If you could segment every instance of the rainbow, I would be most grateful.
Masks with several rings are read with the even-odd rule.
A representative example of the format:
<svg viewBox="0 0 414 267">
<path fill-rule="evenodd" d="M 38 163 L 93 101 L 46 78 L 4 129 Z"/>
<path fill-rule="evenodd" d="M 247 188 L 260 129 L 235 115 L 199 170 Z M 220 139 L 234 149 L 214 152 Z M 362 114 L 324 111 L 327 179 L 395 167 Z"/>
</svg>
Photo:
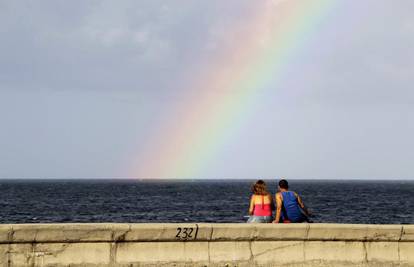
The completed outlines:
<svg viewBox="0 0 414 267">
<path fill-rule="evenodd" d="M 335 5 L 336 0 L 280 0 L 278 1 L 269 1 L 252 11 L 252 16 L 233 26 L 234 39 L 240 42 L 220 51 L 210 60 L 207 68 L 199 73 L 190 75 L 197 78 L 187 86 L 192 90 L 184 100 L 169 113 L 170 123 L 160 126 L 148 141 L 146 146 L 139 151 L 146 156 L 141 157 L 141 162 L 133 162 L 131 170 L 131 176 L 142 178 L 201 178 L 204 169 L 208 167 L 209 162 L 218 154 L 225 143 L 237 132 L 256 105 L 260 104 L 260 97 L 267 90 L 282 90 L 281 78 L 285 75 L 285 68 L 289 61 L 306 43 L 308 39 L 317 33 L 319 23 L 324 20 L 325 16 Z"/>
</svg>

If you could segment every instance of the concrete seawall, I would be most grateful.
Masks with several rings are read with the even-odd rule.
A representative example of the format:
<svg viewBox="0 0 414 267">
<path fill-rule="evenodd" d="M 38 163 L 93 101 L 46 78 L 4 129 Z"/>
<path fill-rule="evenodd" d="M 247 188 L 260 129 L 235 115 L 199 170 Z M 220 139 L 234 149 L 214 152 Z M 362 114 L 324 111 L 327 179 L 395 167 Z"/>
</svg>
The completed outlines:
<svg viewBox="0 0 414 267">
<path fill-rule="evenodd" d="M 184 266 L 414 266 L 414 225 L 359 225 L 325 224 L 196 224 L 111 224 L 34 224 L 0 225 L 0 266 Z"/>
</svg>

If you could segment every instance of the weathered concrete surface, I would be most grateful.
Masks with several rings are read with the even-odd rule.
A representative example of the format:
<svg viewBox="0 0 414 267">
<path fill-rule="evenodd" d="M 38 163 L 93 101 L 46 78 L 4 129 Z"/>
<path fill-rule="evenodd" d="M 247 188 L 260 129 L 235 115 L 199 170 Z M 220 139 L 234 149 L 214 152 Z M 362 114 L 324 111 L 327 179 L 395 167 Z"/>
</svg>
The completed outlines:
<svg viewBox="0 0 414 267">
<path fill-rule="evenodd" d="M 176 224 L 21 224 L 19 225 L 0 225 L 0 266 L 210 266 L 414 266 L 414 225 L 352 225 L 330 224 Z"/>
</svg>

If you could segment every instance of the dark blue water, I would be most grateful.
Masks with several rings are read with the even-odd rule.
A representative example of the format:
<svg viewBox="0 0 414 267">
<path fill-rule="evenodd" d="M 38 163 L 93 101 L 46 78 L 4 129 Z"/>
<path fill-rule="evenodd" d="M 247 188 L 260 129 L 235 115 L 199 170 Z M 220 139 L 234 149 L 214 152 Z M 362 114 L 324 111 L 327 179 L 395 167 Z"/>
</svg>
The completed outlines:
<svg viewBox="0 0 414 267">
<path fill-rule="evenodd" d="M 214 180 L 192 181 L 148 181 L 126 180 L 0 180 L 0 223 L 90 222 L 243 222 L 248 209 L 251 181 Z M 302 196 L 305 203 L 314 213 L 313 221 L 318 222 L 345 223 L 401 224 L 414 224 L 414 182 L 400 181 L 394 182 L 372 181 L 318 181 L 290 180 L 290 188 Z M 276 188 L 276 181 L 266 181 L 273 194 Z"/>
</svg>

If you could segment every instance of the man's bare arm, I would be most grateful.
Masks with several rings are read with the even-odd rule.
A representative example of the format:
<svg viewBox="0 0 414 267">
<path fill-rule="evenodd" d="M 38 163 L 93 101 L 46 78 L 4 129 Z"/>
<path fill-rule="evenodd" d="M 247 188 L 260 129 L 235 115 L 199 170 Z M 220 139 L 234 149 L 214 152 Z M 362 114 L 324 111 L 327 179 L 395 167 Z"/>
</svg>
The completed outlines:
<svg viewBox="0 0 414 267">
<path fill-rule="evenodd" d="M 299 206 L 301 207 L 308 217 L 310 214 L 310 213 L 304 204 L 300 196 L 296 193 L 295 194 L 295 195 L 298 201 Z"/>
<path fill-rule="evenodd" d="M 273 223 L 279 223 L 281 214 L 282 204 L 282 200 L 280 196 L 280 194 L 276 193 L 275 197 L 276 201 L 276 212 L 275 221 L 274 219 Z"/>
</svg>

